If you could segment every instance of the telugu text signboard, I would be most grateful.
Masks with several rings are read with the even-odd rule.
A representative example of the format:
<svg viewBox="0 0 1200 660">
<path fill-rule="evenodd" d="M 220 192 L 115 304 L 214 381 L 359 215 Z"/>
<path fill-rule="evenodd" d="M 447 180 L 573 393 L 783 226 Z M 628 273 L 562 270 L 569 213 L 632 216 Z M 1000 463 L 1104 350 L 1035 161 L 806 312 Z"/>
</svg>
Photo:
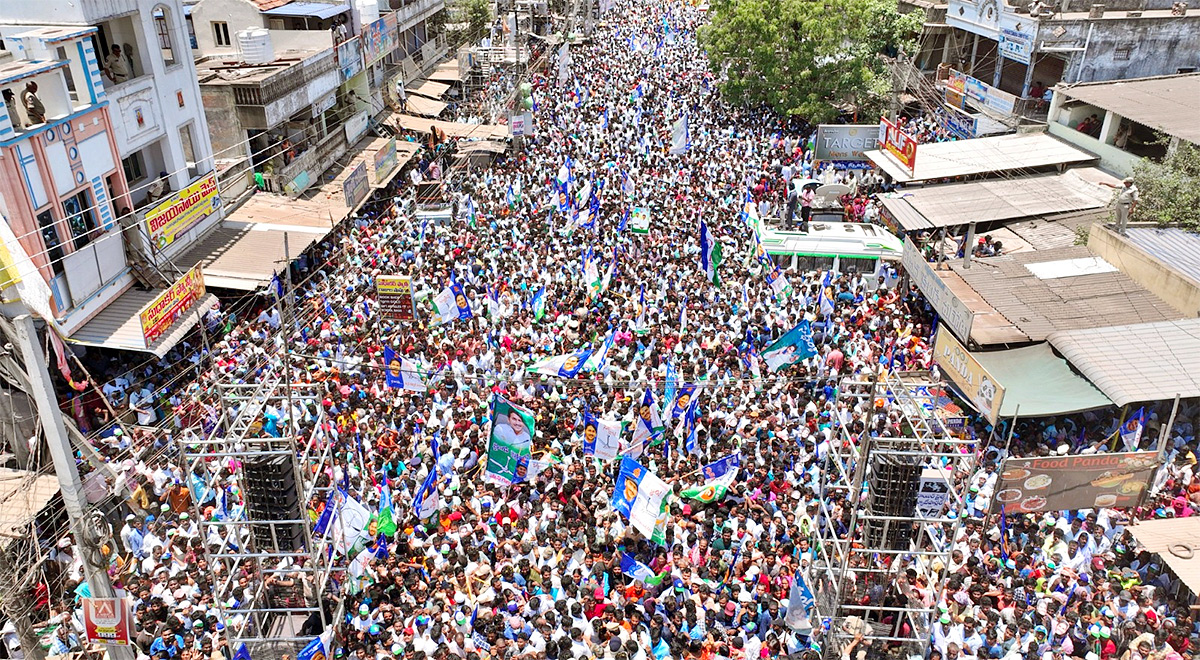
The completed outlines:
<svg viewBox="0 0 1200 660">
<path fill-rule="evenodd" d="M 147 348 L 164 333 L 177 320 L 194 306 L 206 294 L 202 271 L 198 265 L 189 271 L 139 312 L 139 317 Z"/>
<path fill-rule="evenodd" d="M 1005 389 L 965 348 L 946 326 L 940 326 L 937 331 L 934 347 L 934 359 L 942 368 L 943 373 L 949 377 L 978 410 L 994 424 L 999 420 Z"/>
<path fill-rule="evenodd" d="M 380 313 L 386 318 L 409 321 L 414 320 L 416 316 L 412 292 L 411 277 L 379 275 L 376 279 L 376 290 Z"/>
<path fill-rule="evenodd" d="M 131 614 L 127 602 L 121 598 L 90 598 L 82 598 L 85 636 L 89 643 L 101 643 L 110 645 L 125 646 L 130 645 L 131 635 Z"/>
<path fill-rule="evenodd" d="M 973 313 L 950 289 L 926 261 L 909 236 L 905 236 L 902 261 L 903 266 L 911 281 L 916 284 L 939 315 L 939 322 L 948 325 L 960 337 L 965 337 L 969 341 L 973 318 Z"/>
<path fill-rule="evenodd" d="M 885 150 L 895 158 L 908 172 L 910 176 L 915 175 L 915 163 L 917 147 L 916 139 L 904 132 L 897 125 L 882 117 L 878 130 L 878 140 Z"/>
<path fill-rule="evenodd" d="M 880 149 L 878 125 L 855 125 L 823 124 L 818 126 L 814 142 L 814 161 L 869 161 L 864 152 Z"/>
<path fill-rule="evenodd" d="M 179 236 L 195 226 L 214 212 L 220 205 L 216 175 L 212 171 L 186 187 L 168 197 L 146 213 L 145 221 L 152 245 L 160 250 L 173 243 Z"/>
<path fill-rule="evenodd" d="M 347 176 L 343 183 L 343 193 L 346 205 L 350 209 L 355 209 L 366 197 L 369 191 L 369 186 L 367 178 L 366 163 L 361 161 L 358 166 Z"/>
<path fill-rule="evenodd" d="M 1005 459 L 997 487 L 995 500 L 1005 513 L 1028 513 L 1095 508 L 1120 508 L 1137 506 L 1158 464 L 1157 452 L 1131 452 L 1021 459 Z"/>
</svg>

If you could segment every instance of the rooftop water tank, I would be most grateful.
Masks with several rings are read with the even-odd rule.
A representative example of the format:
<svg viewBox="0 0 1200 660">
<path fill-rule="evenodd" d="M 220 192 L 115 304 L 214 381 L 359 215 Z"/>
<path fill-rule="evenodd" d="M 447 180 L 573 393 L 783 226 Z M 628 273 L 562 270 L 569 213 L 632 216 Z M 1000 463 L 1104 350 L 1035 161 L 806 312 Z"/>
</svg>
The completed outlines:
<svg viewBox="0 0 1200 660">
<path fill-rule="evenodd" d="M 265 64 L 275 61 L 275 56 L 269 30 L 262 28 L 249 28 L 236 33 L 243 60 L 247 64 Z"/>
</svg>

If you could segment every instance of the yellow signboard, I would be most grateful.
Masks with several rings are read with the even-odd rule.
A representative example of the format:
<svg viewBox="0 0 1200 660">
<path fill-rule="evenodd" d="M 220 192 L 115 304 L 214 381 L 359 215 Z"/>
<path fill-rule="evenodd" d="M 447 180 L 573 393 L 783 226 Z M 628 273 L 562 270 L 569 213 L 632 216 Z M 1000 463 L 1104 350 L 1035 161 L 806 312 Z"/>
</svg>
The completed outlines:
<svg viewBox="0 0 1200 660">
<path fill-rule="evenodd" d="M 974 406 L 994 424 L 999 419 L 1005 388 L 972 356 L 946 326 L 939 326 L 934 345 L 934 358 L 943 371 L 958 387 Z"/>
<path fill-rule="evenodd" d="M 175 241 L 177 237 L 190 229 L 213 213 L 220 205 L 220 200 L 215 173 L 209 173 L 166 199 L 146 213 L 145 220 L 152 245 L 161 250 Z"/>
<path fill-rule="evenodd" d="M 205 285 L 200 267 L 196 266 L 144 308 L 139 315 L 146 345 L 149 346 L 170 328 L 172 324 L 193 307 L 205 295 Z"/>
</svg>

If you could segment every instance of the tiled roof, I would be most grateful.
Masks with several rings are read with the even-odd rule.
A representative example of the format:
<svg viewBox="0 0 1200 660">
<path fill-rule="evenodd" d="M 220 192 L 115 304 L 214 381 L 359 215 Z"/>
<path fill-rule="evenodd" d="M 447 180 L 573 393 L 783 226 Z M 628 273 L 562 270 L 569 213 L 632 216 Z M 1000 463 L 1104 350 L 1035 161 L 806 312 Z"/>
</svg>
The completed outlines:
<svg viewBox="0 0 1200 660">
<path fill-rule="evenodd" d="M 265 11 L 289 4 L 293 0 L 253 0 L 254 3 L 260 11 Z"/>
</svg>

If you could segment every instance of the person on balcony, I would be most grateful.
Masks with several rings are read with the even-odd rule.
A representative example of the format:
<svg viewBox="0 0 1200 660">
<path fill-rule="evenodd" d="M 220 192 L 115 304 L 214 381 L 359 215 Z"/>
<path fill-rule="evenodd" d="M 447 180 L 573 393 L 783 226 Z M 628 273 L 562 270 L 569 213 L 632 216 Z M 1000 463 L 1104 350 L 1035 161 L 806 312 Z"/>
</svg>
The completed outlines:
<svg viewBox="0 0 1200 660">
<path fill-rule="evenodd" d="M 126 61 L 123 56 L 119 45 L 113 44 L 111 47 L 111 53 L 105 57 L 103 70 L 106 76 L 115 84 L 119 84 L 125 81 L 129 78 L 129 69 Z"/>
<path fill-rule="evenodd" d="M 44 105 L 37 94 L 38 86 L 36 82 L 30 81 L 26 85 L 21 94 L 21 100 L 29 121 L 29 125 L 44 124 L 46 120 L 45 115 L 46 111 Z"/>
</svg>

